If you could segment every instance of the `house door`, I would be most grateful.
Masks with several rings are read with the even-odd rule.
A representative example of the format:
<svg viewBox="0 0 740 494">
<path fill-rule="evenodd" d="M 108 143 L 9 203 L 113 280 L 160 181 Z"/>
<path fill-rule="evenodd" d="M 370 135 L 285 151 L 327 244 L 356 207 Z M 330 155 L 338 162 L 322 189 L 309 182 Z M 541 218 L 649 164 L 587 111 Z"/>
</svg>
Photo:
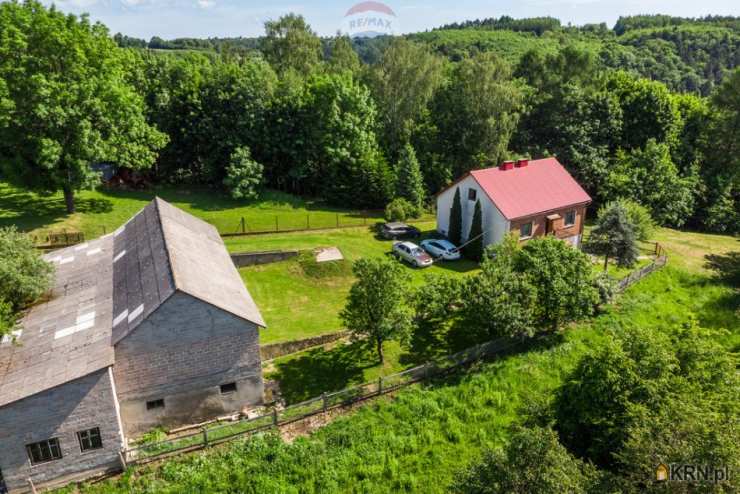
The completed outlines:
<svg viewBox="0 0 740 494">
<path fill-rule="evenodd" d="M 0 472 L 0 494 L 7 494 L 8 491 L 7 490 L 2 473 L 1 469 Z"/>
</svg>

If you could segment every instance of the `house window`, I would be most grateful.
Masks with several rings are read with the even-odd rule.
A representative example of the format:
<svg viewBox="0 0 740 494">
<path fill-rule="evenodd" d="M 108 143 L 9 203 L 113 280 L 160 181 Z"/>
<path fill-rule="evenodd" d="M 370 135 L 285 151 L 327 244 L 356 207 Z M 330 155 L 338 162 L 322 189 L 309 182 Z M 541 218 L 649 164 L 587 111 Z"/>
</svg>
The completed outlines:
<svg viewBox="0 0 740 494">
<path fill-rule="evenodd" d="M 221 394 L 228 394 L 233 393 L 237 391 L 237 385 L 234 381 L 233 383 L 224 384 L 220 386 L 220 390 Z"/>
<path fill-rule="evenodd" d="M 102 440 L 99 428 L 95 428 L 78 432 L 77 434 L 80 445 L 81 451 L 83 452 L 103 448 Z"/>
<path fill-rule="evenodd" d="M 566 227 L 575 225 L 576 219 L 576 212 L 577 211 L 574 210 L 570 211 L 565 214 L 564 225 Z"/>
<path fill-rule="evenodd" d="M 51 461 L 61 459 L 62 457 L 61 449 L 57 438 L 53 438 L 48 440 L 30 444 L 26 446 L 28 455 L 33 465 Z"/>
<path fill-rule="evenodd" d="M 468 200 L 471 201 L 475 201 L 477 198 L 477 192 L 475 189 L 471 188 L 468 191 Z"/>
<path fill-rule="evenodd" d="M 527 222 L 529 223 L 522 224 L 520 227 L 520 239 L 523 239 L 528 238 L 532 236 L 533 223 L 531 222 Z"/>
<path fill-rule="evenodd" d="M 166 407 L 165 406 L 164 399 L 157 399 L 159 400 L 148 401 L 146 404 L 147 410 L 152 410 L 162 408 Z"/>
</svg>

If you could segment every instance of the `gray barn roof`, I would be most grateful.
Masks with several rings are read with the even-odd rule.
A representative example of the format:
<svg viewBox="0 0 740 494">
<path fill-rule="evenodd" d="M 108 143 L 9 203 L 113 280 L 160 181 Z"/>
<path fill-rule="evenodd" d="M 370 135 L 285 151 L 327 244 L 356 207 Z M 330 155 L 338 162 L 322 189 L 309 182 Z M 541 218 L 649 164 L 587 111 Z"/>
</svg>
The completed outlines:
<svg viewBox="0 0 740 494">
<path fill-rule="evenodd" d="M 174 293 L 178 290 L 260 326 L 265 326 L 262 316 L 241 279 L 218 233 L 214 227 L 157 198 L 114 233 L 88 243 L 47 254 L 45 258 L 56 266 L 55 284 L 48 301 L 33 306 L 24 317 L 14 345 L 7 337 L 0 344 L 0 407 L 96 371 L 114 364 L 114 345 L 124 338 Z"/>
</svg>

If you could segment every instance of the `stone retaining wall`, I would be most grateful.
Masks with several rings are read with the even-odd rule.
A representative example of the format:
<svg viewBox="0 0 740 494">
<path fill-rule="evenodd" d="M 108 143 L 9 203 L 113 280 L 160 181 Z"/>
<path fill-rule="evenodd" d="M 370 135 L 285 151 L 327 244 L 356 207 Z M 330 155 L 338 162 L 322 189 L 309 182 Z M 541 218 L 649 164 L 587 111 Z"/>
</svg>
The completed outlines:
<svg viewBox="0 0 740 494">
<path fill-rule="evenodd" d="M 286 355 L 301 351 L 311 347 L 327 344 L 341 339 L 349 335 L 347 330 L 332 333 L 324 334 L 309 338 L 281 343 L 275 343 L 266 345 L 262 345 L 260 349 L 262 361 L 274 359 Z"/>
</svg>

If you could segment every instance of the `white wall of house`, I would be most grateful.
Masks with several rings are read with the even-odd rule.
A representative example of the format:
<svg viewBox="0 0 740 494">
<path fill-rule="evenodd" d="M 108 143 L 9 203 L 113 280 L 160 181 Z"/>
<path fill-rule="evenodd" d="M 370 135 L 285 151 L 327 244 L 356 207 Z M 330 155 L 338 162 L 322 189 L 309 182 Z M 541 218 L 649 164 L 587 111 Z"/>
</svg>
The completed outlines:
<svg viewBox="0 0 740 494">
<path fill-rule="evenodd" d="M 473 177 L 468 176 L 455 185 L 444 191 L 437 198 L 437 230 L 440 234 L 447 235 L 449 230 L 449 216 L 456 189 L 459 188 L 462 208 L 462 233 L 463 239 L 467 239 L 470 231 L 475 207 L 475 200 L 469 200 L 469 189 L 476 190 L 476 199 L 481 201 L 484 236 L 484 246 L 500 242 L 510 227 L 510 223 L 502 214 Z"/>
</svg>

